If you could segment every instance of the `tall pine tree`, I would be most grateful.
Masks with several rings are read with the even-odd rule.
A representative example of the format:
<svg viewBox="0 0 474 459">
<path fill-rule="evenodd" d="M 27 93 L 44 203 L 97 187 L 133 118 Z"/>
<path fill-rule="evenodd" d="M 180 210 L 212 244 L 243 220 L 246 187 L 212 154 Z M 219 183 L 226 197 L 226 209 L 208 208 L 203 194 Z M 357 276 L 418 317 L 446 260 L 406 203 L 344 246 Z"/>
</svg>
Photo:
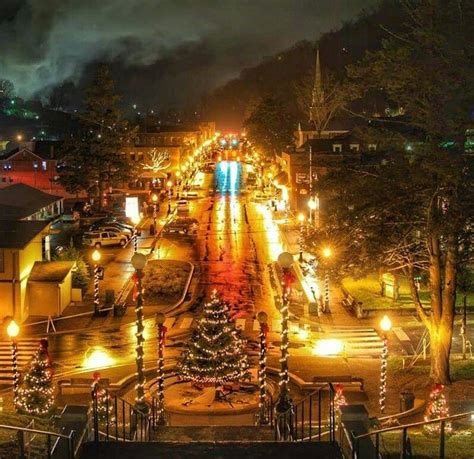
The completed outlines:
<svg viewBox="0 0 474 459">
<path fill-rule="evenodd" d="M 116 186 L 128 181 L 132 176 L 133 168 L 128 156 L 122 152 L 123 146 L 130 142 L 135 134 L 135 129 L 130 129 L 126 120 L 122 119 L 122 114 L 118 107 L 120 97 L 114 92 L 114 83 L 109 74 L 107 67 L 103 65 L 99 67 L 95 79 L 87 90 L 84 112 L 79 115 L 80 131 L 76 137 L 67 140 L 63 148 L 63 155 L 64 169 L 60 179 L 64 187 L 71 193 L 78 193 L 85 190 L 89 197 L 97 196 L 100 208 L 104 205 L 104 190 L 110 186 Z"/>
<path fill-rule="evenodd" d="M 33 358 L 25 375 L 21 386 L 19 389 L 16 403 L 18 411 L 34 416 L 44 416 L 50 413 L 54 406 L 53 370 L 48 350 L 48 340 L 42 339 L 39 344 L 39 348 L 36 354 Z"/>
<path fill-rule="evenodd" d="M 183 379 L 204 386 L 217 386 L 227 383 L 241 381 L 249 377 L 247 356 L 244 351 L 245 342 L 236 328 L 234 322 L 230 319 L 228 306 L 214 291 L 210 301 L 204 305 L 203 311 L 197 327 L 179 365 L 180 371 Z"/>
</svg>

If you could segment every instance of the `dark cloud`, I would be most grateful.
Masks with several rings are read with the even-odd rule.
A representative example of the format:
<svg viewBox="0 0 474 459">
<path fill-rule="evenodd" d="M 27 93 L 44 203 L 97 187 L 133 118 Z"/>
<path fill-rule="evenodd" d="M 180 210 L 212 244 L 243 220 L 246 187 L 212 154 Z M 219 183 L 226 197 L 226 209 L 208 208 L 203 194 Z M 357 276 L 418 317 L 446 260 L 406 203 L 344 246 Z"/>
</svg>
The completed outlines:
<svg viewBox="0 0 474 459">
<path fill-rule="evenodd" d="M 238 74 L 243 67 L 255 64 L 264 57 L 283 49 L 302 39 L 314 40 L 322 33 L 355 16 L 362 8 L 375 4 L 377 0 L 98 0 L 0 0 L 0 77 L 13 80 L 18 93 L 27 97 L 40 93 L 66 80 L 79 81 L 90 64 L 99 61 L 111 62 L 122 87 L 139 101 L 162 105 L 173 101 L 184 102 Z"/>
</svg>

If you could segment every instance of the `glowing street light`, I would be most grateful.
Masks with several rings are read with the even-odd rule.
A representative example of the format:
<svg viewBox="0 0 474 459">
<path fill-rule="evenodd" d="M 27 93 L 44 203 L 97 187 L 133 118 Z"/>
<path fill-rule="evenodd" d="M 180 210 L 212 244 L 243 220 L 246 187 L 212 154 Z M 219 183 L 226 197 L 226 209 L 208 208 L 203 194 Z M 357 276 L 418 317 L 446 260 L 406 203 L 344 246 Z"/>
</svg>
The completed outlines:
<svg viewBox="0 0 474 459">
<path fill-rule="evenodd" d="M 153 233 L 155 236 L 157 228 L 157 224 L 156 219 L 157 221 L 157 205 L 158 197 L 155 193 L 152 195 L 153 209 Z"/>
<path fill-rule="evenodd" d="M 380 328 L 382 331 L 383 346 L 381 356 L 381 366 L 380 387 L 379 404 L 381 413 L 384 413 L 385 409 L 386 394 L 387 374 L 388 348 L 388 343 L 387 332 L 391 330 L 392 324 L 390 318 L 385 314 L 380 323 Z"/>
<path fill-rule="evenodd" d="M 12 358 L 13 385 L 13 391 L 14 405 L 16 406 L 19 384 L 19 375 L 17 362 L 18 360 L 18 348 L 16 339 L 20 331 L 20 328 L 16 322 L 12 320 L 7 327 L 7 333 L 11 340 Z"/>
<path fill-rule="evenodd" d="M 94 262 L 94 315 L 98 315 L 100 307 L 99 290 L 99 262 L 101 258 L 101 253 L 97 248 L 92 254 L 92 259 Z"/>
<path fill-rule="evenodd" d="M 303 263 L 304 259 L 303 258 L 303 251 L 304 231 L 304 227 L 305 217 L 303 213 L 299 213 L 298 217 L 299 227 L 299 263 Z"/>
</svg>

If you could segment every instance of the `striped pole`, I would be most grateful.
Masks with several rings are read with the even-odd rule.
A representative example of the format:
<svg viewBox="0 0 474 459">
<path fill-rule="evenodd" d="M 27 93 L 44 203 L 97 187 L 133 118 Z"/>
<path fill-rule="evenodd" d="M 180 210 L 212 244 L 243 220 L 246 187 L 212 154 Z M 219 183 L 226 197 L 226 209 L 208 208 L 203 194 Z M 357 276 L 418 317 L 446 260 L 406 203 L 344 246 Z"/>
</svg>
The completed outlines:
<svg viewBox="0 0 474 459">
<path fill-rule="evenodd" d="M 165 315 L 159 312 L 156 317 L 158 337 L 158 347 L 157 370 L 157 396 L 158 400 L 157 413 L 157 425 L 165 425 L 166 423 L 165 415 L 164 396 L 164 351 L 166 328 L 164 325 Z"/>
<path fill-rule="evenodd" d="M 388 349 L 388 340 L 386 334 L 383 337 L 383 347 L 381 355 L 381 366 L 380 387 L 379 404 L 381 413 L 384 413 L 385 409 L 386 393 L 387 369 Z"/>
<path fill-rule="evenodd" d="M 329 282 L 329 276 L 328 272 L 325 273 L 324 282 L 324 289 L 325 293 L 324 302 L 324 312 L 330 312 L 330 306 L 329 308 L 330 303 L 330 299 Z"/>
<path fill-rule="evenodd" d="M 94 314 L 98 314 L 100 308 L 99 291 L 99 265 L 96 263 L 94 266 Z"/>
<path fill-rule="evenodd" d="M 136 253 L 138 249 L 138 239 L 137 230 L 136 226 L 134 226 L 133 233 L 132 237 L 133 239 L 134 252 Z"/>
<path fill-rule="evenodd" d="M 260 325 L 260 329 L 259 338 L 260 342 L 259 365 L 258 377 L 259 385 L 259 417 L 258 422 L 261 426 L 269 423 L 269 417 L 266 408 L 267 389 L 266 376 L 266 366 L 267 336 L 268 329 L 267 320 L 267 314 L 262 311 L 257 315 Z"/>
<path fill-rule="evenodd" d="M 18 397 L 19 379 L 19 375 L 17 362 L 18 358 L 18 348 L 16 339 L 12 339 L 11 343 L 12 357 L 13 384 L 13 398 L 14 404 L 16 407 Z"/>
</svg>

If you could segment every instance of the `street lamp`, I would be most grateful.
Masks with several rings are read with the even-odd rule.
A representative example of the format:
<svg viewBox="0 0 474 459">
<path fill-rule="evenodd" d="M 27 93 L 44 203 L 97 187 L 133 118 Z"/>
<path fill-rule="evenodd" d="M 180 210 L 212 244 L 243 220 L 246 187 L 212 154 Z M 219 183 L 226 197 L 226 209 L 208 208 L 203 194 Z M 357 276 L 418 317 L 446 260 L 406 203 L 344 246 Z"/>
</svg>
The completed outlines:
<svg viewBox="0 0 474 459">
<path fill-rule="evenodd" d="M 380 328 L 382 331 L 383 347 L 381 355 L 381 366 L 380 387 L 379 404 L 381 413 L 384 413 L 385 409 L 386 391 L 387 370 L 388 350 L 388 343 L 387 332 L 392 328 L 392 324 L 390 318 L 385 314 L 380 323 Z"/>
<path fill-rule="evenodd" d="M 137 227 L 140 222 L 140 216 L 138 215 L 134 215 L 131 220 L 133 224 L 134 227 L 133 228 L 132 239 L 134 248 L 134 252 L 136 253 L 138 249 L 138 231 Z"/>
<path fill-rule="evenodd" d="M 18 350 L 16 337 L 19 335 L 20 328 L 13 319 L 9 324 L 7 328 L 7 333 L 11 340 L 12 360 L 13 382 L 13 393 L 14 405 L 16 406 L 17 402 L 19 383 L 19 375 L 17 363 L 18 357 Z"/>
<path fill-rule="evenodd" d="M 303 213 L 298 214 L 299 230 L 299 261 L 301 264 L 304 260 L 303 259 L 303 251 L 304 227 L 305 217 Z"/>
<path fill-rule="evenodd" d="M 258 381 L 259 379 L 259 418 L 258 420 L 259 424 L 264 425 L 269 422 L 266 407 L 266 361 L 267 342 L 268 324 L 267 325 L 268 316 L 264 311 L 260 311 L 257 315 L 257 319 L 260 325 L 260 331 L 259 335 L 260 341 L 259 364 Z"/>
<path fill-rule="evenodd" d="M 324 312 L 330 312 L 330 298 L 329 277 L 329 273 L 327 267 L 325 268 L 324 281 Z M 324 258 L 329 259 L 332 255 L 332 251 L 330 247 L 325 247 L 323 250 L 322 255 L 323 253 Z"/>
<path fill-rule="evenodd" d="M 132 256 L 131 261 L 132 265 L 135 270 L 134 279 L 136 286 L 136 301 L 135 305 L 136 321 L 136 339 L 137 343 L 136 348 L 136 354 L 137 376 L 135 407 L 142 412 L 146 413 L 148 411 L 148 407 L 145 401 L 145 394 L 144 389 L 145 381 L 143 357 L 144 357 L 143 345 L 144 341 L 143 333 L 144 329 L 143 322 L 143 299 L 142 284 L 143 270 L 147 262 L 147 257 L 143 254 L 137 252 Z"/>
<path fill-rule="evenodd" d="M 157 421 L 156 421 L 158 425 L 165 425 L 166 423 L 164 408 L 164 352 L 165 338 L 167 329 L 164 325 L 166 318 L 163 313 L 157 313 L 156 317 L 157 329 L 158 344 L 157 377 L 158 381 L 157 396 L 158 401 L 157 412 Z"/>
<path fill-rule="evenodd" d="M 94 315 L 98 315 L 100 307 L 99 292 L 99 262 L 101 258 L 101 253 L 97 248 L 92 254 L 92 259 L 94 262 Z"/>
<path fill-rule="evenodd" d="M 291 440 L 293 431 L 293 406 L 292 401 L 289 395 L 289 383 L 288 360 L 289 355 L 288 350 L 289 345 L 288 336 L 289 302 L 289 297 L 291 289 L 292 277 L 290 269 L 293 263 L 293 255 L 287 252 L 283 252 L 278 257 L 278 263 L 282 269 L 283 287 L 283 294 L 281 310 L 281 356 L 280 361 L 281 365 L 280 372 L 280 392 L 275 408 L 277 432 L 277 439 L 282 440 Z"/>
<path fill-rule="evenodd" d="M 152 195 L 153 209 L 153 234 L 155 235 L 157 230 L 157 226 L 156 222 L 157 216 L 157 205 L 158 197 L 155 193 Z"/>
<path fill-rule="evenodd" d="M 173 184 L 169 179 L 166 184 L 168 188 L 168 216 L 171 212 L 171 188 Z"/>
</svg>

